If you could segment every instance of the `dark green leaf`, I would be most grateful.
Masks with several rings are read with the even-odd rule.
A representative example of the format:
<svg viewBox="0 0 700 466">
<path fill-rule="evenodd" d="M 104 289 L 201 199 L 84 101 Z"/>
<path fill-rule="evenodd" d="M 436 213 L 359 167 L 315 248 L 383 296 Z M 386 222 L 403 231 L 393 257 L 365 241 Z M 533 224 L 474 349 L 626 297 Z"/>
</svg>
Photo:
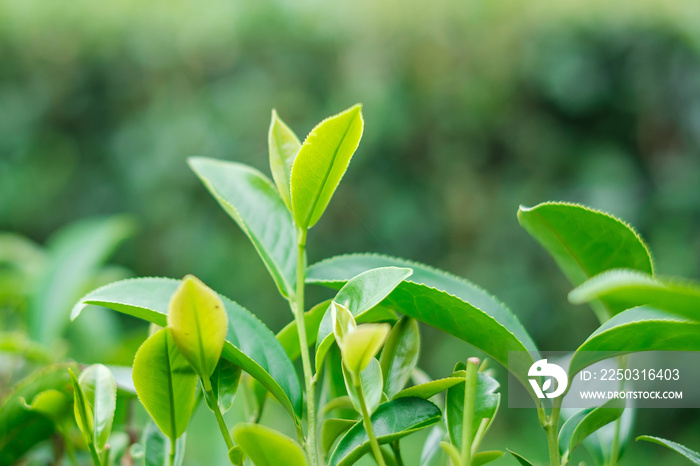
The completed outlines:
<svg viewBox="0 0 700 466">
<path fill-rule="evenodd" d="M 237 390 L 241 375 L 241 369 L 225 359 L 220 359 L 210 379 L 213 391 L 214 397 L 217 401 L 217 406 L 211 406 L 207 397 L 204 397 L 208 405 L 211 410 L 219 409 L 223 412 L 227 412 L 232 406 L 234 401 L 234 397 Z"/>
<path fill-rule="evenodd" d="M 288 297 L 293 296 L 296 279 L 296 234 L 290 213 L 273 184 L 260 172 L 248 166 L 237 163 L 200 157 L 193 157 L 188 160 L 190 166 L 223 208 L 235 221 L 252 242 L 265 264 L 283 296 Z"/>
<path fill-rule="evenodd" d="M 409 267 L 413 269 L 412 276 L 399 284 L 382 304 L 466 341 L 488 354 L 504 366 L 508 368 L 508 352 L 519 351 L 526 355 L 516 366 L 511 365 L 514 374 L 521 378 L 534 362 L 532 355 L 537 355 L 537 348 L 523 326 L 507 307 L 483 290 L 463 279 L 421 264 L 385 256 L 366 254 L 355 254 L 335 257 L 315 264 L 308 269 L 307 282 L 338 289 L 351 278 L 369 269 L 388 266 Z M 531 387 L 526 379 L 520 379 L 526 388 Z"/>
<path fill-rule="evenodd" d="M 648 307 L 638 307 L 619 313 L 596 330 L 575 352 L 570 364 L 569 376 L 572 377 L 586 367 L 600 360 L 619 355 L 642 351 L 700 351 L 700 322 L 691 321 Z"/>
<path fill-rule="evenodd" d="M 305 324 L 307 339 L 309 346 L 315 345 L 319 327 L 322 319 L 326 312 L 332 300 L 327 300 L 316 305 L 305 313 Z M 277 334 L 277 338 L 292 362 L 296 360 L 300 357 L 300 348 L 296 320 L 293 320 Z"/>
<path fill-rule="evenodd" d="M 666 447 L 677 452 L 682 455 L 690 461 L 696 465 L 700 465 L 700 454 L 678 443 L 658 437 L 644 435 L 637 437 L 637 441 L 641 440 L 650 442 L 658 444 Z"/>
<path fill-rule="evenodd" d="M 147 466 L 170 466 L 169 460 L 170 450 L 170 439 L 161 432 L 153 422 L 148 422 L 143 431 L 138 449 L 132 448 L 132 456 L 138 465 Z M 186 440 L 186 434 L 184 434 L 176 441 L 175 448 L 175 456 L 173 466 L 180 466 L 183 464 Z"/>
<path fill-rule="evenodd" d="M 550 253 L 571 283 L 576 287 L 589 278 L 606 270 L 617 268 L 629 268 L 649 274 L 653 273 L 653 263 L 647 246 L 633 229 L 622 221 L 608 214 L 579 205 L 557 202 L 546 202 L 531 208 L 521 206 L 518 212 L 518 220 L 525 230 L 532 236 Z M 604 301 L 605 307 L 614 314 L 622 310 L 613 303 Z M 603 311 L 594 307 L 602 321 L 606 320 Z"/>
<path fill-rule="evenodd" d="M 359 144 L 362 135 L 364 123 L 361 112 L 361 105 L 357 105 L 322 121 L 308 134 L 297 155 L 292 168 L 291 179 L 291 196 L 294 218 L 298 227 L 305 230 L 315 225 L 322 215 L 348 166 L 351 158 Z"/>
<path fill-rule="evenodd" d="M 643 305 L 647 305 L 691 319 L 700 321 L 700 284 L 692 281 L 679 278 L 654 278 L 649 275 L 629 269 L 617 269 L 604 272 L 588 280 L 570 292 L 569 299 L 574 305 L 598 299 L 611 303 L 613 309 L 621 310 Z"/>
<path fill-rule="evenodd" d="M 382 403 L 371 417 L 373 429 L 379 443 L 383 444 L 391 442 L 439 421 L 440 417 L 440 410 L 431 402 L 417 398 L 404 398 Z M 369 440 L 362 423 L 358 423 L 345 434 L 339 442 L 329 460 L 330 466 L 346 466 L 352 464 L 370 450 Z"/>
<path fill-rule="evenodd" d="M 326 454 L 332 447 L 338 437 L 346 432 L 354 425 L 361 421 L 350 419 L 329 418 L 324 421 L 321 427 L 321 432 L 320 436 L 321 440 L 321 447 L 324 454 Z"/>
<path fill-rule="evenodd" d="M 234 440 L 244 451 L 256 466 L 277 466 L 281 465 L 298 466 L 303 466 L 307 465 L 304 453 L 300 445 L 290 438 L 274 430 L 259 424 L 238 423 L 232 430 Z"/>
<path fill-rule="evenodd" d="M 417 364 L 420 350 L 420 335 L 417 320 L 405 317 L 400 320 L 395 324 L 386 341 L 380 357 L 380 361 L 384 378 L 384 391 L 388 398 L 392 398 L 404 388 Z"/>
<path fill-rule="evenodd" d="M 499 383 L 494 379 L 483 373 L 478 373 L 477 386 L 476 386 L 474 418 L 471 432 L 475 436 L 483 419 L 488 419 L 488 426 L 493 421 L 500 403 L 500 394 L 495 391 L 499 389 Z M 445 414 L 446 422 L 451 442 L 455 445 L 461 445 L 462 441 L 462 427 L 465 392 L 464 378 L 462 378 L 462 382 L 451 387 L 447 391 Z"/>
<path fill-rule="evenodd" d="M 293 365 L 285 353 L 279 342 L 268 328 L 247 310 L 227 298 L 220 296 L 226 308 L 229 323 L 227 338 L 222 354 L 223 358 L 230 361 L 255 378 L 275 396 L 290 413 L 300 417 L 302 409 L 302 399 L 300 383 Z M 116 310 L 162 326 L 166 325 L 166 315 L 170 298 L 181 281 L 164 278 L 141 278 L 116 282 L 89 293 L 74 308 L 73 315 L 77 316 L 86 305 L 93 304 Z"/>
</svg>

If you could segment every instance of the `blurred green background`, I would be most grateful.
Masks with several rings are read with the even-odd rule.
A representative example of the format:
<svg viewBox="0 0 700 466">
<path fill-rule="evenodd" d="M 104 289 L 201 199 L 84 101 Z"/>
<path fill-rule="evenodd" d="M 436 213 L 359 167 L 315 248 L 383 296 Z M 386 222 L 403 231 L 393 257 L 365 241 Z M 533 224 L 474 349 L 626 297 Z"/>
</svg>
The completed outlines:
<svg viewBox="0 0 700 466">
<path fill-rule="evenodd" d="M 266 137 L 272 107 L 302 138 L 321 118 L 363 102 L 366 125 L 362 143 L 322 222 L 309 233 L 309 262 L 347 252 L 372 251 L 418 260 L 471 279 L 507 303 L 544 350 L 572 350 L 597 326 L 592 312 L 565 300 L 570 287 L 547 254 L 517 225 L 516 207 L 554 199 L 577 202 L 614 213 L 635 226 L 653 249 L 659 273 L 700 278 L 700 4 L 693 0 L 582 1 L 390 1 L 322 2 L 315 0 L 121 2 L 4 0 L 0 10 L 0 230 L 18 233 L 41 245 L 59 228 L 87 216 L 127 213 L 137 230 L 112 256 L 119 275 L 180 277 L 190 272 L 254 312 L 275 331 L 292 318 L 251 245 L 185 165 L 188 155 L 203 155 L 248 163 L 268 173 Z M 503 409 L 487 447 L 507 446 L 535 458 L 544 457 L 544 435 L 538 430 L 535 411 Z M 698 410 L 671 412 L 641 411 L 635 432 L 665 436 L 697 448 Z M 73 342 L 67 353 L 78 360 L 128 364 L 146 331 L 139 323 L 111 315 L 109 328 L 130 341 L 127 348 L 93 352 L 87 343 Z M 471 351 L 468 346 L 424 327 L 422 365 L 432 377 L 444 376 Z M 622 464 L 680 464 L 678 459 L 654 446 L 634 444 Z M 0 295 L 6 326 L 12 321 L 12 310 L 22 309 L 25 290 L 6 286 Z M 217 449 L 191 439 L 191 464 L 216 464 Z M 309 299 L 321 299 L 327 293 L 314 289 Z M 202 429 L 215 427 L 205 417 Z M 514 464 L 510 457 L 497 464 Z"/>
</svg>

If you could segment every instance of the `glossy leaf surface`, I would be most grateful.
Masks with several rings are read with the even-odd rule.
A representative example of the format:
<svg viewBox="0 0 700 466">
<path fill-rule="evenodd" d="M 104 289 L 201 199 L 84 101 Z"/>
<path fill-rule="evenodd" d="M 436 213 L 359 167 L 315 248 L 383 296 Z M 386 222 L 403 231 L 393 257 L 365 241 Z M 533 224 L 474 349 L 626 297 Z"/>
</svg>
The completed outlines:
<svg viewBox="0 0 700 466">
<path fill-rule="evenodd" d="M 256 466 L 276 466 L 280 465 L 303 466 L 307 465 L 304 453 L 300 445 L 290 438 L 270 428 L 257 424 L 238 423 L 232 430 L 234 440 L 244 451 Z"/>
<path fill-rule="evenodd" d="M 276 111 L 273 108 L 271 122 L 268 134 L 268 148 L 271 172 L 275 183 L 282 199 L 290 211 L 292 210 L 290 189 L 291 175 L 292 167 L 297 154 L 301 147 L 301 143 L 295 134 L 279 117 Z"/>
<path fill-rule="evenodd" d="M 222 357 L 237 365 L 256 379 L 272 393 L 291 414 L 301 415 L 302 405 L 301 387 L 293 365 L 285 353 L 279 342 L 268 328 L 247 310 L 227 298 L 220 296 L 228 314 L 229 328 L 223 350 Z M 180 281 L 166 278 L 141 278 L 120 281 L 95 290 L 84 297 L 74 308 L 73 314 L 77 316 L 86 305 L 93 304 L 109 308 L 150 322 L 162 326 L 166 326 L 166 315 L 170 298 L 179 285 Z"/>
<path fill-rule="evenodd" d="M 599 299 L 611 303 L 615 309 L 627 309 L 643 305 L 648 305 L 687 318 L 700 321 L 700 284 L 689 280 L 677 278 L 657 278 L 629 269 L 616 269 L 604 272 L 588 280 L 569 293 L 569 300 L 573 303 L 577 304 Z"/>
<path fill-rule="evenodd" d="M 366 405 L 370 414 L 374 412 L 379 405 L 382 398 L 382 374 L 379 362 L 375 359 L 371 359 L 370 363 L 360 374 L 360 382 Z M 343 368 L 343 373 L 346 389 L 349 397 L 357 414 L 362 412 L 359 402 L 357 390 L 353 383 L 352 376 L 347 369 Z"/>
<path fill-rule="evenodd" d="M 162 329 L 149 337 L 140 348 L 136 354 L 133 366 L 133 375 L 134 383 L 139 399 L 160 429 L 173 442 L 185 432 L 194 406 L 197 377 L 187 361 L 175 345 L 169 329 Z"/>
<path fill-rule="evenodd" d="M 402 390 L 393 397 L 393 399 L 407 397 L 417 397 L 425 399 L 428 399 L 460 383 L 464 383 L 464 377 L 463 375 L 459 377 L 453 376 L 435 380 L 412 386 Z"/>
<path fill-rule="evenodd" d="M 220 359 L 210 379 L 213 391 L 214 397 L 216 399 L 218 408 L 223 412 L 227 412 L 232 407 L 241 376 L 241 369 L 225 359 Z M 203 397 L 212 411 L 217 407 L 209 405 L 209 401 L 207 397 Z"/>
<path fill-rule="evenodd" d="M 693 464 L 700 465 L 700 453 L 692 450 L 676 442 L 661 438 L 652 436 L 643 435 L 636 438 L 637 441 L 641 440 L 658 444 L 666 447 L 680 454 L 693 463 Z"/>
<path fill-rule="evenodd" d="M 288 297 L 293 296 L 296 279 L 296 235 L 291 215 L 272 182 L 258 171 L 248 166 L 237 163 L 200 157 L 189 158 L 189 164 L 210 192 L 224 209 L 235 221 L 252 242 L 265 264 L 283 296 Z"/>
<path fill-rule="evenodd" d="M 360 105 L 355 105 L 347 110 L 324 120 L 311 131 L 303 143 L 293 164 L 291 178 L 291 197 L 294 218 L 297 226 L 304 230 L 313 227 L 322 215 L 347 168 L 351 158 L 359 144 L 363 130 L 363 122 Z"/>
<path fill-rule="evenodd" d="M 439 421 L 441 413 L 437 406 L 428 401 L 417 398 L 405 398 L 382 403 L 371 417 L 373 429 L 380 444 L 389 443 Z M 370 450 L 369 440 L 362 424 L 358 423 L 343 436 L 336 447 L 329 461 L 330 466 L 346 466 L 352 464 Z"/>
<path fill-rule="evenodd" d="M 86 401 L 90 407 L 93 418 L 92 420 L 93 436 L 96 445 L 99 450 L 103 449 L 110 435 L 116 407 L 117 388 L 115 380 L 111 372 L 106 366 L 100 364 L 96 364 L 86 368 L 80 375 L 78 380 Z"/>
<path fill-rule="evenodd" d="M 572 432 L 568 444 L 568 451 L 570 455 L 578 445 L 582 443 L 585 439 L 604 426 L 618 419 L 622 414 L 625 407 L 625 401 L 620 399 L 611 399 L 602 405 L 585 414 L 581 420 L 576 425 Z M 567 442 L 565 436 L 569 430 L 561 432 L 565 435 L 560 438 L 560 445 Z"/>
<path fill-rule="evenodd" d="M 402 318 L 393 327 L 384 345 L 380 358 L 384 380 L 384 391 L 387 397 L 391 398 L 402 390 L 410 378 L 412 371 L 416 367 L 420 351 L 420 335 L 417 321 L 410 318 Z"/>
<path fill-rule="evenodd" d="M 307 275 L 307 282 L 338 289 L 353 277 L 369 269 L 390 266 L 413 268 L 413 274 L 398 285 L 382 304 L 468 342 L 482 350 L 504 366 L 508 368 L 508 351 L 529 351 L 536 356 L 537 347 L 522 325 L 507 307 L 475 285 L 463 279 L 425 265 L 386 256 L 367 254 L 352 254 L 329 259 L 310 266 Z M 521 362 L 522 366 L 513 373 L 524 375 L 534 360 L 529 356 Z M 526 380 L 522 380 L 526 388 L 530 386 Z"/>
</svg>

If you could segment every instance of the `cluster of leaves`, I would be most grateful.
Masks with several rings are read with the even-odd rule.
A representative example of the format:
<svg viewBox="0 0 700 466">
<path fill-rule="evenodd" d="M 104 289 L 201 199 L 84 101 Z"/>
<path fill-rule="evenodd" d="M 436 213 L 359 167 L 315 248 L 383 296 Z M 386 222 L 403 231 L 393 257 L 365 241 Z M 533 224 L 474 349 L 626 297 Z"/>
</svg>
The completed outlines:
<svg viewBox="0 0 700 466">
<path fill-rule="evenodd" d="M 273 111 L 269 135 L 270 162 L 274 183 L 258 171 L 240 164 L 203 158 L 190 158 L 190 165 L 207 188 L 251 240 L 295 318 L 276 336 L 248 310 L 213 291 L 197 279 L 142 278 L 117 281 L 86 294 L 72 310 L 74 319 L 89 305 L 106 307 L 151 322 L 153 331 L 134 357 L 133 387 L 153 421 L 127 452 L 145 464 L 182 464 L 188 420 L 202 397 L 215 416 L 232 464 L 349 465 L 370 453 L 379 465 L 403 465 L 399 439 L 432 425 L 422 452 L 421 464 L 483 465 L 503 455 L 503 451 L 479 451 L 479 447 L 494 419 L 500 403 L 499 384 L 477 358 L 464 358 L 446 378 L 431 380 L 417 366 L 420 344 L 419 323 L 427 324 L 467 342 L 512 371 L 528 390 L 527 370 L 538 358 L 538 349 L 515 315 L 502 303 L 472 283 L 428 266 L 396 258 L 367 254 L 338 256 L 306 266 L 306 232 L 320 220 L 359 143 L 364 126 L 360 106 L 355 106 L 318 124 L 302 143 Z M 548 250 L 574 286 L 571 302 L 589 302 L 602 325 L 572 354 L 568 378 L 596 361 L 593 350 L 621 355 L 645 350 L 700 350 L 699 285 L 655 276 L 648 247 L 630 227 L 614 217 L 577 205 L 547 202 L 533 208 L 521 208 L 518 217 L 523 227 Z M 548 410 L 534 397 L 541 424 L 546 433 L 551 466 L 567 465 L 576 447 L 584 443 L 597 463 L 614 466 L 619 458 L 632 422 L 631 410 L 616 400 L 591 410 L 563 414 L 558 398 Z M 107 368 L 97 364 L 72 377 L 74 415 L 95 465 L 110 464 L 117 449 L 107 447 L 116 404 L 116 384 Z M 268 393 L 287 411 L 297 433 L 295 440 L 259 423 Z M 250 390 L 257 405 L 252 420 L 227 429 L 223 416 L 240 389 Z M 306 284 L 322 285 L 338 291 L 332 299 L 308 307 L 304 301 Z M 669 441 L 657 440 L 693 459 L 693 453 Z M 303 388 L 293 364 L 298 358 L 302 361 Z M 524 357 L 508 364 L 508 353 L 518 351 Z M 511 452 L 520 464 L 533 464 L 521 455 Z M 242 372 L 251 378 L 252 384 L 240 384 Z M 46 394 L 31 403 L 38 406 L 52 395 Z M 569 418 L 560 427 L 560 414 Z"/>
</svg>

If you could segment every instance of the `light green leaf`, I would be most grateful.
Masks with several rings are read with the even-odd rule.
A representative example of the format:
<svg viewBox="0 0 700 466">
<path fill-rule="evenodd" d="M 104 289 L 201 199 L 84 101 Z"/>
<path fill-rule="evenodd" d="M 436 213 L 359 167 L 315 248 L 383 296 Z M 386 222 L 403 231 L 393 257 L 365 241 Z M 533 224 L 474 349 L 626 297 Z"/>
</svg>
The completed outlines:
<svg viewBox="0 0 700 466">
<path fill-rule="evenodd" d="M 337 289 L 353 277 L 369 269 L 388 266 L 411 267 L 413 274 L 397 286 L 383 304 L 411 317 L 470 343 L 485 352 L 502 365 L 508 367 L 508 353 L 512 351 L 524 352 L 525 357 L 515 365 L 509 367 L 521 378 L 534 362 L 532 355 L 537 355 L 537 349 L 533 341 L 522 325 L 507 307 L 480 288 L 465 280 L 422 264 L 386 256 L 367 254 L 354 254 L 331 258 L 313 265 L 307 271 L 307 282 L 326 286 Z M 526 379 L 520 379 L 526 388 L 531 387 Z"/>
<path fill-rule="evenodd" d="M 598 464 L 606 464 L 610 463 L 614 454 L 613 449 L 614 438 L 617 436 L 618 440 L 617 447 L 615 448 L 618 460 L 622 455 L 634 429 L 635 407 L 627 407 L 624 411 L 620 419 L 599 429 L 583 441 L 584 446 L 588 452 Z M 618 422 L 619 424 L 619 433 L 618 430 Z"/>
<path fill-rule="evenodd" d="M 694 464 L 700 465 L 700 454 L 678 443 L 665 439 L 657 437 L 644 435 L 637 437 L 637 441 L 641 440 L 650 442 L 658 444 L 666 447 L 677 452 L 682 455 Z"/>
<path fill-rule="evenodd" d="M 294 289 L 296 281 L 296 234 L 291 215 L 273 184 L 260 172 L 246 165 L 219 160 L 200 157 L 194 157 L 187 160 L 190 166 L 226 212 L 232 217 L 254 245 L 283 296 L 288 298 L 294 295 Z"/>
<path fill-rule="evenodd" d="M 309 346 L 315 345 L 319 327 L 324 316 L 332 300 L 326 300 L 316 305 L 306 312 L 304 321 L 306 330 L 307 340 Z M 287 354 L 291 361 L 296 361 L 300 356 L 300 349 L 298 333 L 296 324 L 296 320 L 293 320 L 277 334 L 277 338 Z"/>
<path fill-rule="evenodd" d="M 245 452 L 256 466 L 278 466 L 282 464 L 292 466 L 303 466 L 307 464 L 304 453 L 300 445 L 290 438 L 270 428 L 257 424 L 239 423 L 232 430 L 234 440 Z"/>
<path fill-rule="evenodd" d="M 395 324 L 388 337 L 381 354 L 380 361 L 384 378 L 384 391 L 388 398 L 392 398 L 404 388 L 417 364 L 420 350 L 420 335 L 417 321 L 410 318 L 404 317 Z"/>
<path fill-rule="evenodd" d="M 77 370 L 77 364 L 58 364 L 47 366 L 34 372 L 14 385 L 9 393 L 0 403 L 0 464 L 13 464 L 28 450 L 39 442 L 48 438 L 55 430 L 55 424 L 46 417 L 38 412 L 26 409 L 26 400 L 33 400 L 37 395 L 48 390 L 65 390 L 71 383 L 68 368 Z"/>
<path fill-rule="evenodd" d="M 614 356 L 643 351 L 700 351 L 700 322 L 686 320 L 656 309 L 645 307 L 638 307 L 619 313 L 596 330 L 576 351 L 571 360 L 569 372 L 570 378 L 586 367 L 597 362 Z"/>
<path fill-rule="evenodd" d="M 508 449 L 507 451 L 523 466 L 533 466 L 533 463 L 526 459 L 521 455 L 513 451 Z"/>
<path fill-rule="evenodd" d="M 294 218 L 297 226 L 303 230 L 310 228 L 319 220 L 346 170 L 351 158 L 359 144 L 362 135 L 364 123 L 361 112 L 361 105 L 358 104 L 321 122 L 308 134 L 297 155 L 292 168 L 291 181 L 291 196 Z"/>
<path fill-rule="evenodd" d="M 380 364 L 376 359 L 372 358 L 369 365 L 360 373 L 360 381 L 366 405 L 370 414 L 374 412 L 379 405 L 382 398 L 382 374 Z M 343 367 L 343 374 L 347 392 L 350 399 L 356 412 L 361 413 L 361 409 L 357 391 L 353 383 L 352 376 L 347 369 Z"/>
<path fill-rule="evenodd" d="M 348 431 L 349 429 L 360 421 L 349 419 L 329 418 L 322 423 L 320 436 L 321 440 L 321 447 L 324 455 L 330 450 L 338 437 Z"/>
<path fill-rule="evenodd" d="M 417 398 L 403 398 L 381 404 L 371 417 L 373 430 L 380 444 L 390 443 L 423 428 L 438 422 L 441 414 L 437 406 L 428 401 Z M 358 423 L 343 436 L 336 447 L 329 461 L 329 466 L 346 466 L 352 464 L 370 450 L 369 440 L 362 423 Z"/>
<path fill-rule="evenodd" d="M 96 364 L 88 367 L 82 372 L 78 380 L 86 401 L 92 414 L 92 436 L 98 449 L 103 449 L 110 435 L 116 407 L 117 388 L 115 380 L 110 371 L 106 366 L 100 364 Z"/>
<path fill-rule="evenodd" d="M 53 421 L 56 425 L 60 427 L 68 416 L 70 416 L 72 405 L 70 398 L 63 392 L 56 389 L 48 389 L 37 394 L 33 399 L 29 405 L 24 398 L 20 399 L 26 409 L 42 414 Z"/>
<path fill-rule="evenodd" d="M 559 431 L 558 436 L 559 451 L 561 455 L 565 455 L 569 451 L 571 438 L 577 426 L 594 408 L 589 408 L 587 409 L 583 409 L 573 414 L 564 422 Z"/>
<path fill-rule="evenodd" d="M 223 347 L 222 357 L 233 363 L 255 378 L 276 397 L 290 414 L 300 417 L 302 409 L 302 399 L 300 383 L 293 365 L 272 332 L 267 327 L 248 311 L 227 298 L 220 296 L 225 306 L 229 322 L 227 340 Z M 77 316 L 86 305 L 94 304 L 112 309 L 150 322 L 162 326 L 166 326 L 168 303 L 181 281 L 165 278 L 142 278 L 119 281 L 93 291 L 81 299 L 72 312 Z"/>
<path fill-rule="evenodd" d="M 343 285 L 336 287 L 340 289 L 333 301 L 343 306 L 349 310 L 358 322 L 363 322 L 363 317 L 388 296 L 404 280 L 413 273 L 410 268 L 388 266 L 362 270 L 356 275 L 349 277 Z M 329 310 L 324 316 L 319 327 L 316 343 L 316 371 L 320 372 L 324 358 L 333 341 L 333 323 Z M 378 313 L 377 317 L 383 317 L 386 313 Z"/>
<path fill-rule="evenodd" d="M 521 206 L 518 212 L 518 219 L 522 227 L 532 236 L 550 253 L 565 275 L 573 285 L 577 286 L 589 278 L 606 270 L 617 268 L 629 268 L 649 274 L 653 274 L 653 264 L 648 248 L 636 231 L 622 221 L 608 214 L 579 205 L 559 202 L 546 202 L 531 208 Z M 605 308 L 613 314 L 622 310 L 611 302 L 603 301 Z M 601 321 L 605 320 L 605 309 L 593 306 Z"/>
<path fill-rule="evenodd" d="M 173 442 L 185 432 L 194 406 L 197 377 L 190 366 L 175 345 L 169 329 L 161 329 L 147 339 L 137 352 L 134 360 L 133 369 L 134 384 L 140 400 L 162 432 Z"/>
<path fill-rule="evenodd" d="M 567 449 L 569 458 L 576 447 L 588 437 L 602 427 L 619 418 L 622 414 L 625 408 L 625 400 L 621 399 L 611 399 L 602 405 L 588 412 L 576 423 L 569 439 Z M 559 439 L 560 447 L 562 443 L 566 443 L 566 438 L 569 434 L 570 428 L 564 429 L 566 423 L 562 428 Z M 574 424 L 579 416 L 572 417 Z"/>
<path fill-rule="evenodd" d="M 211 410 L 218 409 L 225 413 L 232 407 L 234 401 L 234 397 L 238 387 L 241 375 L 241 369 L 225 359 L 220 359 L 210 379 L 213 391 L 214 397 L 217 401 L 217 406 L 213 406 L 209 405 L 209 399 L 204 397 L 207 404 Z"/>
<path fill-rule="evenodd" d="M 700 283 L 680 278 L 655 278 L 649 275 L 629 269 L 617 269 L 607 271 L 593 277 L 570 292 L 569 299 L 574 305 L 598 299 L 611 303 L 613 309 L 621 310 L 643 305 L 647 305 L 691 319 L 700 321 Z"/>
<path fill-rule="evenodd" d="M 362 324 L 348 332 L 339 343 L 344 366 L 354 375 L 358 374 L 363 371 L 378 353 L 389 333 L 391 327 L 387 324 Z M 380 389 L 383 384 L 380 379 Z"/>
<path fill-rule="evenodd" d="M 170 466 L 169 460 L 170 448 L 170 439 L 161 432 L 153 422 L 148 422 L 142 433 L 139 446 L 139 449 L 132 448 L 132 457 L 136 460 L 136 464 L 144 466 Z M 177 439 L 175 446 L 175 456 L 173 466 L 182 466 L 184 458 L 186 439 L 186 434 L 183 435 Z"/>
<path fill-rule="evenodd" d="M 408 397 L 416 397 L 426 399 L 428 399 L 460 383 L 464 384 L 464 375 L 459 377 L 453 376 L 435 380 L 403 389 L 393 397 L 394 399 Z"/>
<path fill-rule="evenodd" d="M 87 401 L 77 378 L 72 370 L 73 369 L 68 369 L 71 379 L 74 395 L 74 415 L 79 429 L 82 433 L 86 443 L 90 446 L 94 444 L 93 417 L 91 408 Z"/>
<path fill-rule="evenodd" d="M 506 453 L 502 451 L 483 451 L 485 452 L 480 452 L 475 455 L 472 459 L 471 466 L 481 466 L 489 463 L 503 456 Z"/>
<path fill-rule="evenodd" d="M 99 266 L 108 258 L 121 242 L 130 236 L 134 229 L 133 223 L 129 218 L 121 216 L 85 219 L 71 224 L 58 231 L 48 240 L 48 264 L 36 287 L 38 291 L 30 302 L 28 314 L 30 335 L 34 341 L 50 346 L 61 336 L 67 324 L 71 306 L 84 290 L 86 284 L 98 270 Z"/>
<path fill-rule="evenodd" d="M 452 444 L 445 441 L 441 441 L 439 445 L 440 445 L 441 449 L 445 452 L 450 459 L 451 466 L 462 466 L 463 464 L 459 450 Z"/>
<path fill-rule="evenodd" d="M 495 392 L 499 389 L 499 383 L 494 379 L 483 373 L 478 374 L 474 406 L 475 404 L 473 423 L 471 432 L 475 436 L 483 420 L 487 419 L 490 426 L 497 412 L 500 402 L 500 394 Z M 465 389 L 464 378 L 462 378 L 462 382 L 451 387 L 447 391 L 445 414 L 446 422 L 451 442 L 455 445 L 461 445 L 462 441 L 462 429 Z"/>
<path fill-rule="evenodd" d="M 290 189 L 292 167 L 295 159 L 301 147 L 301 143 L 295 134 L 279 117 L 276 111 L 273 108 L 271 122 L 268 135 L 268 144 L 271 172 L 276 185 L 282 199 L 290 211 L 292 210 Z"/>
<path fill-rule="evenodd" d="M 216 293 L 194 276 L 188 275 L 184 279 L 171 298 L 167 320 L 175 344 L 201 379 L 206 379 L 210 378 L 220 358 L 224 343 L 228 326 L 228 320 L 223 303 Z"/>
</svg>

